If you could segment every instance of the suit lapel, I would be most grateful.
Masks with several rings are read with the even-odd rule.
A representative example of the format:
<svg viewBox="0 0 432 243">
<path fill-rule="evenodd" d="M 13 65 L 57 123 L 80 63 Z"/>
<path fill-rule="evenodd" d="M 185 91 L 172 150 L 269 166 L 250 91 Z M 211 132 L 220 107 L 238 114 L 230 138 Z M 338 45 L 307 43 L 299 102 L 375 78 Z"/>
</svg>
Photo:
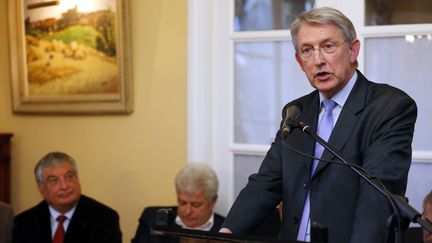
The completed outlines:
<svg viewBox="0 0 432 243">
<path fill-rule="evenodd" d="M 359 119 L 356 118 L 359 112 L 360 112 L 364 109 L 367 92 L 367 79 L 357 70 L 358 76 L 356 83 L 348 97 L 341 112 L 330 137 L 328 143 L 337 151 L 342 151 L 342 149 L 350 137 L 353 130 L 356 126 Z M 330 160 L 336 158 L 327 149 L 323 153 L 322 158 Z M 321 170 L 327 166 L 328 162 L 320 162 L 315 172 L 314 176 L 318 174 Z"/>
<path fill-rule="evenodd" d="M 310 102 L 305 104 L 305 108 L 298 120 L 303 122 L 316 132 L 319 110 L 319 106 L 320 104 L 318 92 L 315 91 L 311 93 L 312 97 L 309 101 Z M 303 137 L 304 151 L 308 154 L 314 154 L 314 150 L 315 144 L 314 140 L 309 137 L 308 135 L 304 134 Z M 311 170 L 312 164 L 312 159 L 305 156 L 303 162 L 308 175 L 309 175 Z"/>
<path fill-rule="evenodd" d="M 67 230 L 65 236 L 65 242 L 85 242 L 85 240 L 87 236 L 87 229 L 86 231 L 87 223 L 86 216 L 89 212 L 86 212 L 86 200 L 85 196 L 81 195 L 81 196 L 78 203 L 74 213 L 73 214 Z"/>
<path fill-rule="evenodd" d="M 51 242 L 52 240 L 52 234 L 50 218 L 50 212 L 48 208 L 48 204 L 44 201 L 42 203 L 38 205 L 38 219 L 35 220 L 40 220 L 40 223 L 35 226 L 39 229 L 36 230 L 37 233 L 37 237 L 36 242 Z M 34 240 L 36 239 L 31 239 Z"/>
</svg>

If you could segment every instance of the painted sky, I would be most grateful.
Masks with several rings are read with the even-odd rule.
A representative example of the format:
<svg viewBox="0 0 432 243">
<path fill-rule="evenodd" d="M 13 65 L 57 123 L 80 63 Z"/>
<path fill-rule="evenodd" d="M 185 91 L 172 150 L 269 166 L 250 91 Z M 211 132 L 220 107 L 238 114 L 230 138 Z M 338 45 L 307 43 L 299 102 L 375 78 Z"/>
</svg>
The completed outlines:
<svg viewBox="0 0 432 243">
<path fill-rule="evenodd" d="M 60 18 L 61 14 L 74 7 L 78 5 L 78 11 L 85 13 L 92 12 L 98 10 L 110 9 L 114 11 L 116 8 L 116 0 L 60 0 L 58 5 L 51 6 L 38 8 L 34 9 L 27 9 L 27 5 L 31 3 L 46 2 L 50 0 L 24 0 L 24 14 L 25 18 L 30 17 L 31 22 L 48 18 Z"/>
</svg>

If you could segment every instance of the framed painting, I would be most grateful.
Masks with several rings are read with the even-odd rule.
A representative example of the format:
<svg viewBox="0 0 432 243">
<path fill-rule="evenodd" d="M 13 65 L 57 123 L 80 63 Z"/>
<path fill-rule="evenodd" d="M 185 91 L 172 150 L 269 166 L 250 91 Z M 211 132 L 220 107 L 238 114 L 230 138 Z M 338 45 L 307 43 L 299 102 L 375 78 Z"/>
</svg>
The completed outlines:
<svg viewBox="0 0 432 243">
<path fill-rule="evenodd" d="M 14 113 L 53 114 L 127 114 L 133 112 L 132 81 L 132 70 L 130 56 L 128 10 L 128 0 L 9 0 L 9 22 L 12 87 L 12 104 Z"/>
</svg>

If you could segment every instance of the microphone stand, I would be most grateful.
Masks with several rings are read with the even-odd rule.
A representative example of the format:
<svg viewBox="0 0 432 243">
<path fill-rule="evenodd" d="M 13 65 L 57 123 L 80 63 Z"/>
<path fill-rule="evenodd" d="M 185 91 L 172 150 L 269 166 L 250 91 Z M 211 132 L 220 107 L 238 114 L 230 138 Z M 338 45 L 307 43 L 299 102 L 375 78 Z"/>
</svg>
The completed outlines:
<svg viewBox="0 0 432 243">
<path fill-rule="evenodd" d="M 373 176 L 366 171 L 355 167 L 358 166 L 343 156 L 342 157 L 341 153 L 320 137 L 308 126 L 302 122 L 291 120 L 286 121 L 286 123 L 290 128 L 290 132 L 291 131 L 296 128 L 298 128 L 309 136 L 314 140 L 320 144 L 329 151 L 341 161 L 349 167 L 369 184 L 377 190 L 387 198 L 393 209 L 399 223 L 400 218 L 407 220 L 411 222 L 420 224 L 422 228 L 423 228 L 432 233 L 432 224 L 428 222 L 422 218 L 420 213 L 410 205 L 406 201 L 403 197 L 392 193 L 386 189 L 386 188 L 377 177 Z M 400 224 L 396 224 L 399 226 L 394 229 L 400 232 Z M 398 242 L 398 234 L 396 234 L 396 242 Z M 286 133 L 282 134 L 283 138 L 286 136 Z M 395 215 L 390 216 L 394 217 Z"/>
</svg>

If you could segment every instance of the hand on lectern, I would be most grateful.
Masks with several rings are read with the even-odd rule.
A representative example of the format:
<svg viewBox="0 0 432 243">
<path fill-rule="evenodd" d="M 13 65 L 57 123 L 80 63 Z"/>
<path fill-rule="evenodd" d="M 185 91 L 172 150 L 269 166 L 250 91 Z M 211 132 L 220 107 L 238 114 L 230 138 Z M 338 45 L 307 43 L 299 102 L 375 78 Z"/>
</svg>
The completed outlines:
<svg viewBox="0 0 432 243">
<path fill-rule="evenodd" d="M 218 231 L 221 233 L 225 233 L 232 234 L 232 231 L 230 229 L 226 228 L 222 228 Z"/>
</svg>

